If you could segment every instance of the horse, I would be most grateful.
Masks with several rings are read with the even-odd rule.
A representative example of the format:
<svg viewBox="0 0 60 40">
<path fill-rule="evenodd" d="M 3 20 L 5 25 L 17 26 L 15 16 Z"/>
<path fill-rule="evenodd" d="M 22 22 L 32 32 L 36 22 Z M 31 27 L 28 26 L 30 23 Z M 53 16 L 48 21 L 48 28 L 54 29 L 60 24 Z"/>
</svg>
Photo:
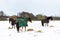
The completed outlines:
<svg viewBox="0 0 60 40">
<path fill-rule="evenodd" d="M 30 21 L 28 22 L 32 22 L 31 18 L 30 17 L 28 18 L 18 18 L 16 21 L 16 27 L 18 32 L 19 32 L 19 28 L 23 27 L 22 28 L 21 32 L 23 29 L 24 26 L 25 28 L 25 32 L 26 30 L 26 26 L 28 26 L 27 22 Z"/>
<path fill-rule="evenodd" d="M 14 28 L 15 30 L 16 20 L 17 19 L 9 18 L 9 23 L 11 23 L 12 27 L 12 28 L 9 27 L 9 29 L 12 29 Z"/>
<path fill-rule="evenodd" d="M 49 20 L 53 20 L 52 16 L 51 16 L 49 17 L 48 17 L 44 19 L 41 20 L 42 25 L 43 27 L 45 22 L 48 27 Z"/>
</svg>

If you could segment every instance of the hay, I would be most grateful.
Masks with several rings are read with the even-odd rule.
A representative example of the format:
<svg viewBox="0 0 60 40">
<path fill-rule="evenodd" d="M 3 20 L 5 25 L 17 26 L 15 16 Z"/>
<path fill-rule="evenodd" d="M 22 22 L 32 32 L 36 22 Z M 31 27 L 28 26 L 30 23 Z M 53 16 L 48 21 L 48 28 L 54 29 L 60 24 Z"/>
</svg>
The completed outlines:
<svg viewBox="0 0 60 40">
<path fill-rule="evenodd" d="M 42 30 L 38 30 L 35 32 L 42 32 Z"/>
<path fill-rule="evenodd" d="M 55 27 L 51 25 L 50 27 Z"/>
<path fill-rule="evenodd" d="M 26 30 L 28 31 L 34 31 L 34 29 L 30 28 L 28 29 Z"/>
</svg>

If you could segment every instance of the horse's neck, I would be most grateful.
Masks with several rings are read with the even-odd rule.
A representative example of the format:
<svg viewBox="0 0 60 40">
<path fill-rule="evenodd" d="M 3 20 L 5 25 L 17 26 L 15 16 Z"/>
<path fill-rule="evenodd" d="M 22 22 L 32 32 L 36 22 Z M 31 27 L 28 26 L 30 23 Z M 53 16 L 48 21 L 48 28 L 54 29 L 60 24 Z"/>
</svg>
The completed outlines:
<svg viewBox="0 0 60 40">
<path fill-rule="evenodd" d="M 52 18 L 47 18 L 47 20 L 50 20 Z"/>
</svg>

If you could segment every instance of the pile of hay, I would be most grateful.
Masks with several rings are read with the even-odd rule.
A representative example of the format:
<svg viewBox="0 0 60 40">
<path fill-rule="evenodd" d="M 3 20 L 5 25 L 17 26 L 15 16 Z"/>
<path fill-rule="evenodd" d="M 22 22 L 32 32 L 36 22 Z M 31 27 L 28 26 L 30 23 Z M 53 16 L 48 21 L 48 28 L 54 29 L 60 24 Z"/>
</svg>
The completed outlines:
<svg viewBox="0 0 60 40">
<path fill-rule="evenodd" d="M 55 27 L 51 25 L 50 27 Z"/>
<path fill-rule="evenodd" d="M 28 29 L 26 30 L 28 31 L 34 31 L 34 29 L 30 28 Z"/>
<path fill-rule="evenodd" d="M 42 30 L 38 30 L 35 32 L 42 32 Z"/>
</svg>

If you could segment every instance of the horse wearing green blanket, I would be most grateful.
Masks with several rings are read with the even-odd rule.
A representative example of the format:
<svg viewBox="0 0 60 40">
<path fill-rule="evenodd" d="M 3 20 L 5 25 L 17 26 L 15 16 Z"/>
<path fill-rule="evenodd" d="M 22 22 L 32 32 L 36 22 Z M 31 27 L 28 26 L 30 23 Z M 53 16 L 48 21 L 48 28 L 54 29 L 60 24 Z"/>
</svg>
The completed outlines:
<svg viewBox="0 0 60 40">
<path fill-rule="evenodd" d="M 16 19 L 16 24 L 17 30 L 19 33 L 19 29 L 21 26 L 23 31 L 23 27 L 25 27 L 25 31 L 26 31 L 26 27 L 29 25 L 27 23 L 29 22 L 27 21 L 32 22 L 31 18 L 30 17 L 28 18 L 20 18 Z"/>
</svg>

